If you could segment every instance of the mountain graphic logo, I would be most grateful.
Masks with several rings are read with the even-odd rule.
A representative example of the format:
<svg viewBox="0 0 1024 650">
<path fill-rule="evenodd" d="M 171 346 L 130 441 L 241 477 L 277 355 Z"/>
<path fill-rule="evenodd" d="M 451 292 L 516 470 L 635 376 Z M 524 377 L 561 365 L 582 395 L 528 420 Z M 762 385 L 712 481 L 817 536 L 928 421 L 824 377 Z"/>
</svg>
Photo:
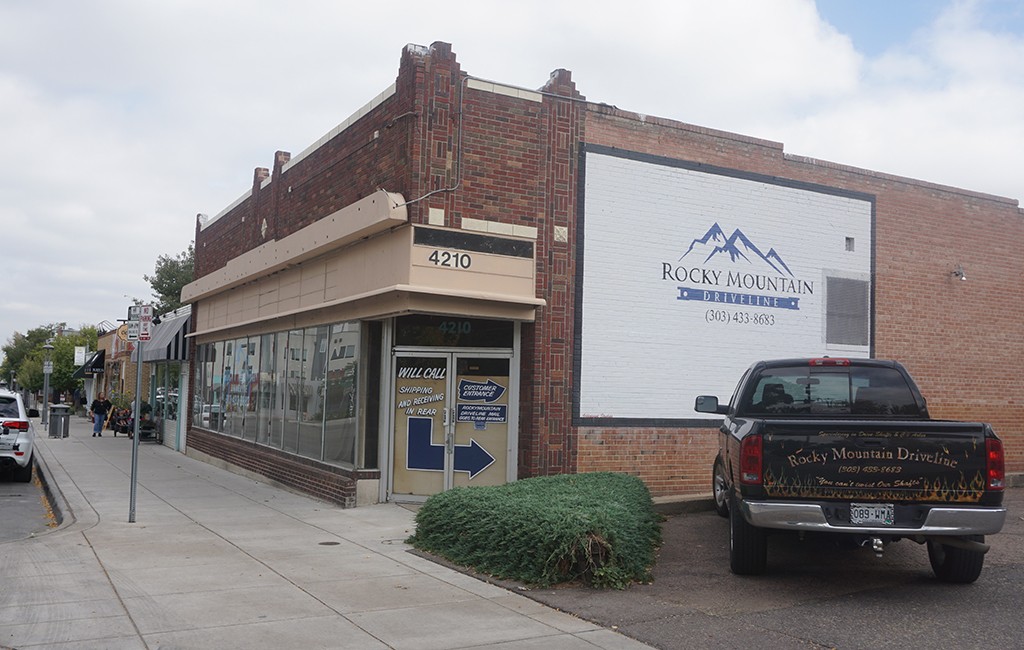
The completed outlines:
<svg viewBox="0 0 1024 650">
<path fill-rule="evenodd" d="M 794 276 L 792 272 L 772 246 L 766 254 L 756 245 L 738 228 L 734 230 L 732 234 L 727 237 L 719 224 L 715 222 L 707 232 L 700 238 L 692 240 L 688 250 L 678 259 L 680 260 L 692 254 L 696 256 L 703 256 L 703 264 L 723 255 L 727 255 L 732 263 L 745 262 L 749 264 L 755 264 L 759 260 L 766 264 L 780 274 Z"/>
</svg>

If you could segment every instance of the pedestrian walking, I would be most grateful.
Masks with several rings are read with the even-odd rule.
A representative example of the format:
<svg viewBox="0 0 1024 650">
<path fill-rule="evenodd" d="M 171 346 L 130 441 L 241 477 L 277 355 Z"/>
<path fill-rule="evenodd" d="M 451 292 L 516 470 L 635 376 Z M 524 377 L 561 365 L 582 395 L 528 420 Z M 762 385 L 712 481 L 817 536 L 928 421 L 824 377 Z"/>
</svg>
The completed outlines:
<svg viewBox="0 0 1024 650">
<path fill-rule="evenodd" d="M 92 403 L 90 409 L 90 415 L 93 420 L 93 437 L 102 436 L 102 431 L 108 416 L 112 410 L 112 403 L 106 399 L 104 393 L 100 392 L 97 397 Z"/>
</svg>

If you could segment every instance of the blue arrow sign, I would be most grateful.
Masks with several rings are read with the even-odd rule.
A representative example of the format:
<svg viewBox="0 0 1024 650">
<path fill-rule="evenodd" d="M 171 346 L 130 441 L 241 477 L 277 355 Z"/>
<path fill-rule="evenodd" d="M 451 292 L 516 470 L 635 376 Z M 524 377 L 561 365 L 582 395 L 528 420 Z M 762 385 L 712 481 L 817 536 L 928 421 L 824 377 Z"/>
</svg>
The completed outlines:
<svg viewBox="0 0 1024 650">
<path fill-rule="evenodd" d="M 458 472 L 468 472 L 470 480 L 494 463 L 495 459 L 485 448 L 478 444 L 476 440 L 471 438 L 470 445 L 455 445 L 454 462 L 454 470 Z"/>
<path fill-rule="evenodd" d="M 410 470 L 444 471 L 444 445 L 432 443 L 433 418 L 409 417 L 407 425 L 407 457 L 406 468 Z M 469 445 L 455 445 L 454 454 L 454 471 L 468 473 L 471 479 L 494 463 L 495 458 L 472 438 Z"/>
<path fill-rule="evenodd" d="M 479 382 L 461 379 L 458 388 L 458 399 L 461 401 L 483 401 L 488 403 L 497 401 L 505 392 L 505 388 L 491 379 L 486 382 Z"/>
<path fill-rule="evenodd" d="M 444 444 L 436 445 L 432 444 L 433 419 L 422 417 L 409 417 L 407 424 L 408 435 L 407 452 L 407 469 L 414 470 L 442 471 L 444 467 Z"/>
</svg>

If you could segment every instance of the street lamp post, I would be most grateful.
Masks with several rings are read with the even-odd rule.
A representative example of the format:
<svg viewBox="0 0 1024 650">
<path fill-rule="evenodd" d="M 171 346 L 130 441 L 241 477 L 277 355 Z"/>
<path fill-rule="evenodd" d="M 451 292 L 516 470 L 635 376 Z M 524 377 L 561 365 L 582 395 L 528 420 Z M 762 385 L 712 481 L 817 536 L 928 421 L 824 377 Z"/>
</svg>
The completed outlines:
<svg viewBox="0 0 1024 650">
<path fill-rule="evenodd" d="M 52 371 L 52 363 L 51 356 L 54 346 L 48 341 L 43 347 L 45 354 L 43 368 L 44 381 L 43 394 L 43 401 L 44 399 L 41 421 L 44 428 L 48 423 L 49 401 L 49 382 Z"/>
</svg>

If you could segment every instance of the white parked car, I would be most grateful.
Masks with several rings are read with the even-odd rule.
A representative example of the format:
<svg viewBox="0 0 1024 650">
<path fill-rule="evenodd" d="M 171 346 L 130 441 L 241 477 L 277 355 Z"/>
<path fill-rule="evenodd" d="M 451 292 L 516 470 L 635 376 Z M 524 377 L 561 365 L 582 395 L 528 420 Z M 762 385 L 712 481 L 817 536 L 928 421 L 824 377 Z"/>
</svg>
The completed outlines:
<svg viewBox="0 0 1024 650">
<path fill-rule="evenodd" d="M 211 418 L 213 421 L 212 423 L 215 428 L 219 423 L 220 404 L 208 404 L 202 406 L 200 421 L 202 426 L 208 428 L 211 426 Z"/>
<path fill-rule="evenodd" d="M 38 411 L 34 409 L 26 410 L 20 394 L 6 389 L 0 389 L 0 473 L 11 473 L 14 479 L 21 482 L 30 482 L 32 477 L 33 461 L 33 446 L 35 429 L 30 417 L 38 417 Z"/>
</svg>

